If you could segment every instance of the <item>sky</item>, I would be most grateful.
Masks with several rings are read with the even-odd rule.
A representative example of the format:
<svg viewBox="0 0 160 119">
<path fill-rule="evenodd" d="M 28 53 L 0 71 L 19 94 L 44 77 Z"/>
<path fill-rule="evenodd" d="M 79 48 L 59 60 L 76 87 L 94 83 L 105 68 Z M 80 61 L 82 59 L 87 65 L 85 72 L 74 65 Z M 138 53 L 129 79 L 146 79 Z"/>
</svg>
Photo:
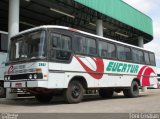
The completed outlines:
<svg viewBox="0 0 160 119">
<path fill-rule="evenodd" d="M 152 18 L 153 22 L 153 29 L 154 37 L 153 35 L 154 39 L 151 42 L 144 45 L 144 48 L 147 49 L 151 50 L 155 52 L 156 60 L 157 67 L 160 67 L 160 0 L 123 0 L 123 1 L 137 9 L 147 15 Z"/>
</svg>

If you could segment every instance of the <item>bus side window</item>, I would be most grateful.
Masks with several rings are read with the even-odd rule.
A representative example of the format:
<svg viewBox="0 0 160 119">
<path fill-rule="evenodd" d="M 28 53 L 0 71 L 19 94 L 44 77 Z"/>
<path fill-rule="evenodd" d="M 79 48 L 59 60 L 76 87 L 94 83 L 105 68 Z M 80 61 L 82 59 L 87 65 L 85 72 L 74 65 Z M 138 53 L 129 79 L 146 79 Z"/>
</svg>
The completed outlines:
<svg viewBox="0 0 160 119">
<path fill-rule="evenodd" d="M 115 59 L 116 59 L 116 49 L 114 44 L 101 41 L 99 41 L 98 44 L 98 49 L 99 47 L 98 52 L 100 57 L 108 58 Z"/>
<path fill-rule="evenodd" d="M 67 36 L 62 35 L 61 38 L 61 50 L 56 54 L 58 54 L 57 59 L 65 60 L 69 60 L 71 55 L 71 38 Z"/>
<path fill-rule="evenodd" d="M 126 60 L 125 49 L 124 51 L 124 46 L 117 46 L 117 49 L 118 59 L 122 60 Z"/>
<path fill-rule="evenodd" d="M 85 37 L 81 36 L 75 35 L 74 40 L 74 45 L 76 54 L 77 53 L 85 53 L 86 51 L 86 47 L 85 43 L 86 45 L 85 41 Z"/>
<path fill-rule="evenodd" d="M 116 59 L 116 48 L 114 44 L 110 43 L 108 43 L 108 49 L 107 58 Z"/>
<path fill-rule="evenodd" d="M 95 57 L 96 53 L 96 40 L 90 38 L 86 38 L 86 44 L 85 44 L 87 49 L 86 50 L 86 54 L 90 55 L 94 55 Z"/>
<path fill-rule="evenodd" d="M 144 64 L 144 56 L 143 51 L 138 50 L 134 49 L 133 48 L 132 53 L 133 61 L 137 63 Z"/>
<path fill-rule="evenodd" d="M 139 59 L 140 62 L 138 63 L 144 64 L 144 55 L 142 51 L 138 51 Z"/>
<path fill-rule="evenodd" d="M 149 53 L 148 52 L 144 52 L 145 63 L 147 64 L 151 64 L 150 63 Z"/>
<path fill-rule="evenodd" d="M 71 55 L 71 38 L 68 36 L 58 34 L 54 33 L 52 33 L 51 38 L 51 44 L 52 48 L 53 48 L 51 52 L 51 56 L 53 59 L 62 60 L 69 60 Z"/>
<path fill-rule="evenodd" d="M 125 48 L 126 60 L 131 61 L 132 59 L 131 53 L 131 49 L 126 47 Z"/>
<path fill-rule="evenodd" d="M 154 66 L 156 65 L 155 61 L 155 57 L 153 53 L 149 53 L 150 60 L 150 64 Z"/>
<path fill-rule="evenodd" d="M 107 58 L 107 54 L 108 44 L 106 42 L 100 41 L 98 43 L 98 49 L 99 47 L 98 52 L 100 57 L 102 57 Z"/>
<path fill-rule="evenodd" d="M 131 52 L 130 48 L 122 46 L 120 46 L 118 45 L 117 47 L 118 59 L 123 60 L 125 60 L 130 61 L 131 59 Z"/>
<path fill-rule="evenodd" d="M 60 48 L 61 46 L 60 41 L 60 37 L 62 37 L 58 34 L 54 34 L 56 33 L 52 34 L 52 40 L 51 44 L 52 42 L 52 47 L 56 48 Z"/>
<path fill-rule="evenodd" d="M 134 62 L 138 62 L 137 54 L 137 50 L 133 49 L 132 52 L 132 59 Z"/>
<path fill-rule="evenodd" d="M 78 53 L 87 55 L 91 55 L 95 56 L 96 54 L 96 40 L 90 38 L 86 38 L 82 36 L 75 35 L 74 42 L 75 52 Z"/>
<path fill-rule="evenodd" d="M 62 49 L 67 51 L 71 51 L 71 38 L 67 36 L 63 36 L 63 34 L 61 38 L 62 42 Z"/>
</svg>

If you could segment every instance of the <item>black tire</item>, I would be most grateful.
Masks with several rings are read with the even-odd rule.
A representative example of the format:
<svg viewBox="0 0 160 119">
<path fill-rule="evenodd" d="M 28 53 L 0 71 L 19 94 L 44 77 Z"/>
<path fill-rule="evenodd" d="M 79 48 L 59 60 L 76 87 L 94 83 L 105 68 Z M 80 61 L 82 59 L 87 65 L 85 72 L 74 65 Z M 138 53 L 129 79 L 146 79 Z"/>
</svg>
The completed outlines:
<svg viewBox="0 0 160 119">
<path fill-rule="evenodd" d="M 124 95 L 127 99 L 129 96 L 128 90 L 130 89 L 124 89 L 123 92 Z"/>
<path fill-rule="evenodd" d="M 3 84 L 0 84 L 0 98 L 5 98 L 6 96 L 6 90 L 3 86 Z"/>
<path fill-rule="evenodd" d="M 99 95 L 103 98 L 111 98 L 113 95 L 114 91 L 109 89 L 100 89 L 99 91 Z"/>
<path fill-rule="evenodd" d="M 139 86 L 137 82 L 135 81 L 133 81 L 130 88 L 128 89 L 124 89 L 123 92 L 124 96 L 128 98 L 132 98 L 140 96 L 139 95 Z"/>
<path fill-rule="evenodd" d="M 35 98 L 41 103 L 49 103 L 53 97 L 53 95 L 51 94 L 38 94 L 34 96 L 36 97 Z"/>
<path fill-rule="evenodd" d="M 68 87 L 64 92 L 64 96 L 68 104 L 69 103 L 70 104 L 77 103 L 81 102 L 83 98 L 84 93 L 84 89 L 82 85 L 79 81 L 75 80 L 70 82 Z"/>
</svg>

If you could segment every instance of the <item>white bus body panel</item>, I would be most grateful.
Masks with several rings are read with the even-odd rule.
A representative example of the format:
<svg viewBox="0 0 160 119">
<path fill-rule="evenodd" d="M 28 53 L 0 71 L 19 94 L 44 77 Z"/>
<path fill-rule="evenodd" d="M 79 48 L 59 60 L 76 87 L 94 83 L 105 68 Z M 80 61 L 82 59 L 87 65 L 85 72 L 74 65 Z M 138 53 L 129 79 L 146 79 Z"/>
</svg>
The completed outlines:
<svg viewBox="0 0 160 119">
<path fill-rule="evenodd" d="M 89 88 L 111 87 L 130 87 L 133 80 L 134 79 L 138 79 L 138 75 L 139 75 L 139 79 L 142 86 L 147 86 L 157 83 L 156 74 L 156 68 L 147 66 L 130 63 L 123 62 L 110 60 L 94 58 L 82 56 L 73 56 L 72 61 L 69 63 L 54 63 L 48 62 L 50 63 L 43 62 L 31 63 L 27 63 L 13 66 L 16 67 L 20 67 L 25 64 L 25 68 L 22 70 L 29 69 L 40 68 L 42 69 L 42 73 L 48 76 L 46 79 L 37 80 L 33 81 L 28 81 L 26 80 L 21 82 L 26 82 L 27 84 L 23 83 L 22 86 L 23 87 L 27 86 L 28 88 L 35 87 L 39 87 L 53 89 L 58 89 L 67 88 L 69 83 L 74 77 L 79 76 L 84 77 L 84 79 L 86 79 L 87 84 Z M 10 83 L 6 82 L 5 83 L 5 87 L 7 87 L 11 86 L 12 88 L 16 88 L 16 83 L 18 83 L 22 81 L 20 80 L 16 81 L 16 80 Z M 109 65 L 112 63 L 112 64 L 116 63 L 120 65 L 122 65 L 118 67 L 120 68 L 115 71 L 111 70 L 114 68 L 113 65 Z M 133 67 L 133 71 L 132 68 L 125 68 L 124 66 L 125 64 Z M 21 69 L 17 69 L 14 71 L 13 70 L 13 74 L 14 76 L 14 72 L 19 72 L 16 70 L 20 70 L 21 72 Z M 38 64 L 45 64 L 45 66 L 41 66 Z M 6 71 L 10 70 L 7 66 Z M 121 72 L 123 68 L 124 72 Z M 107 67 L 109 71 L 107 71 Z M 91 71 L 86 71 L 89 70 Z M 119 70 L 120 72 L 117 71 Z"/>
</svg>

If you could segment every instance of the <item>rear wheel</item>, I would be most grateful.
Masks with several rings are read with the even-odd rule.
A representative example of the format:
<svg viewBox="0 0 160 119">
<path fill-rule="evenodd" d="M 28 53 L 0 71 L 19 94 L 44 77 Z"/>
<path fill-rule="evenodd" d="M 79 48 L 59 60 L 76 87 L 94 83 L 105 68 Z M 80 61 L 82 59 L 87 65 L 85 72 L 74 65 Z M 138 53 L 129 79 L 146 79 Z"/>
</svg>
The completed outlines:
<svg viewBox="0 0 160 119">
<path fill-rule="evenodd" d="M 34 96 L 36 97 L 35 98 L 41 103 L 46 103 L 50 102 L 53 97 L 53 95 L 51 94 L 38 94 Z"/>
<path fill-rule="evenodd" d="M 99 91 L 99 95 L 103 98 L 111 98 L 113 95 L 114 91 L 109 89 L 100 89 Z"/>
<path fill-rule="evenodd" d="M 81 102 L 81 101 L 83 98 L 84 93 L 84 89 L 82 85 L 79 81 L 75 80 L 73 81 L 71 81 L 68 87 L 64 92 L 64 95 L 67 102 L 68 103 L 72 104 L 73 103 L 77 103 Z"/>
<path fill-rule="evenodd" d="M 124 96 L 127 97 L 131 98 L 138 97 L 139 93 L 139 86 L 137 82 L 135 81 L 133 81 L 130 88 L 128 89 L 123 90 Z"/>
</svg>

